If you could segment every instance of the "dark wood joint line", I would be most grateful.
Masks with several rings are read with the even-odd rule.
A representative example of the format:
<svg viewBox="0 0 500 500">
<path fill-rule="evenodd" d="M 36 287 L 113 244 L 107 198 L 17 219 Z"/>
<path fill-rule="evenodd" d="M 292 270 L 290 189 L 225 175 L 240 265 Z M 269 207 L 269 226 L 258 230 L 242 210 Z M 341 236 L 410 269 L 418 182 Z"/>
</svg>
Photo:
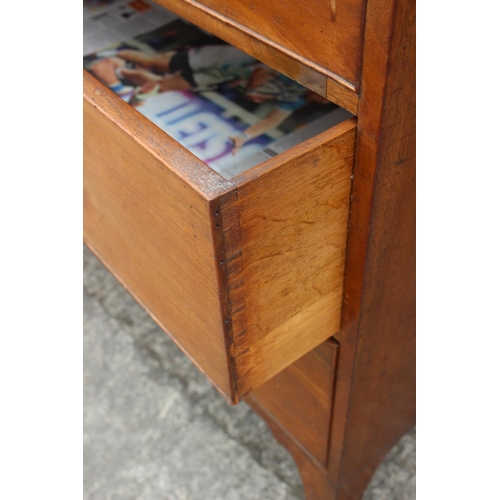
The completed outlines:
<svg viewBox="0 0 500 500">
<path fill-rule="evenodd" d="M 340 344 L 334 337 L 330 337 L 327 341 L 331 345 L 337 347 L 333 351 L 333 357 L 332 361 L 333 365 L 330 392 L 330 413 L 328 429 L 327 442 L 327 452 L 325 464 L 325 470 L 328 470 L 330 457 L 330 450 L 332 438 L 332 426 L 334 413 L 335 395 L 336 388 L 335 383 L 337 379 L 338 365 L 339 354 L 341 348 Z"/>
<path fill-rule="evenodd" d="M 231 383 L 231 404 L 237 404 L 242 397 L 239 387 L 239 371 L 236 364 L 237 338 L 241 338 L 246 328 L 244 289 L 244 282 L 242 274 L 242 265 L 239 226 L 238 195 L 237 188 L 211 202 L 211 210 L 213 221 L 213 229 L 216 252 L 215 256 L 219 279 L 219 289 L 224 336 L 228 361 L 228 370 Z"/>
</svg>

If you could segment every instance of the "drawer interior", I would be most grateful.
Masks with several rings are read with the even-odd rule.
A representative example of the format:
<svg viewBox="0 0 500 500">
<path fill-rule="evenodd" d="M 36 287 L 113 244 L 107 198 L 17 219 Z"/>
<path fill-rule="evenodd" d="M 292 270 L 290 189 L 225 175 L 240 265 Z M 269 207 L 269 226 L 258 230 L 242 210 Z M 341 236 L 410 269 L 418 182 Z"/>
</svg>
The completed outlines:
<svg viewBox="0 0 500 500">
<path fill-rule="evenodd" d="M 131 21 L 124 21 L 113 30 L 106 27 L 113 19 L 133 10 L 128 4 L 115 0 L 116 6 L 112 3 L 98 11 L 89 10 L 86 17 L 84 44 L 84 68 L 133 107 L 225 178 L 230 179 L 297 144 L 301 143 L 347 119 L 351 114 L 318 94 L 196 26 L 148 0 L 133 2 L 142 6 Z M 137 27 L 137 15 L 142 23 Z"/>
<path fill-rule="evenodd" d="M 230 402 L 234 403 L 335 333 L 340 325 L 342 290 L 356 121 L 342 110 L 338 111 L 339 123 L 227 178 L 222 176 L 91 75 L 84 71 L 84 239 L 87 244 Z"/>
</svg>

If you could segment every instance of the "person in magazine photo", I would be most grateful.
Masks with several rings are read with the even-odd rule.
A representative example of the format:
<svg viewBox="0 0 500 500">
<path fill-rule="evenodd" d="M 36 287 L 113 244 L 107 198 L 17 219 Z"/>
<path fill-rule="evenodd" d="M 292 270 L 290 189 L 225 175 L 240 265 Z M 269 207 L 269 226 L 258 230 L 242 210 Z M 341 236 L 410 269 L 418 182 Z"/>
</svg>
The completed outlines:
<svg viewBox="0 0 500 500">
<path fill-rule="evenodd" d="M 103 51 L 102 55 L 108 56 L 94 63 L 91 68 L 92 73 L 123 98 L 136 105 L 146 98 L 161 92 L 186 90 L 196 92 L 211 90 L 216 90 L 218 86 L 226 82 L 240 81 L 248 77 L 251 73 L 251 67 L 256 65 L 257 61 L 243 52 L 227 44 L 217 44 L 176 51 L 171 51 L 150 55 L 135 49 L 126 49 L 118 51 Z M 124 77 L 132 82 L 136 87 L 122 85 L 120 80 Z"/>
</svg>

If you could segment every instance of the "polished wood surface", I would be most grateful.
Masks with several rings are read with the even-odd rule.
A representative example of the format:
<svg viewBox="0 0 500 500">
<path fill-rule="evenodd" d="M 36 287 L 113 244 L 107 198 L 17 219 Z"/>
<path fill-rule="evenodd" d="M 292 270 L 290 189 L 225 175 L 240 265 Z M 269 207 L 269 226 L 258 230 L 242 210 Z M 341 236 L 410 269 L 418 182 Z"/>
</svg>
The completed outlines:
<svg viewBox="0 0 500 500">
<path fill-rule="evenodd" d="M 198 251 L 203 261 L 188 267 L 207 282 L 201 306 L 208 310 L 210 326 L 201 324 L 196 337 L 193 326 L 181 326 L 185 334 L 171 334 L 232 403 L 243 397 L 263 416 L 277 437 L 291 451 L 300 470 L 308 500 L 360 500 L 371 475 L 385 454 L 415 421 L 415 0 L 367 0 L 365 20 L 361 10 L 362 58 L 354 57 L 351 69 L 359 65 L 352 80 L 330 68 L 341 67 L 344 60 L 330 47 L 324 67 L 311 56 L 332 33 L 344 4 L 340 0 L 319 2 L 321 11 L 327 4 L 330 27 L 325 37 L 305 37 L 296 30 L 283 42 L 277 21 L 261 15 L 267 9 L 282 9 L 281 4 L 257 2 L 260 10 L 247 16 L 240 2 L 222 5 L 218 0 L 158 0 L 163 5 L 281 71 L 358 115 L 358 120 L 345 123 L 227 182 L 162 134 L 126 109 L 119 99 L 96 86 L 88 98 L 88 124 L 85 129 L 96 135 L 102 130 L 117 141 L 91 136 L 91 160 L 109 166 L 110 171 L 93 173 L 90 181 L 98 194 L 86 206 L 90 216 L 87 233 L 95 232 L 111 260 L 138 259 L 123 266 L 124 284 L 138 297 L 142 281 L 136 276 L 146 265 L 141 245 L 158 234 L 139 225 L 155 223 L 160 211 L 145 207 L 144 192 L 160 200 L 158 183 L 173 196 L 165 213 L 179 214 L 191 232 L 169 236 L 182 253 L 187 235 L 190 239 L 192 260 Z M 342 188 L 337 203 L 331 197 L 340 177 L 349 171 L 356 141 L 352 189 L 347 196 Z M 133 185 L 106 156 L 112 151 L 129 173 L 141 171 L 146 179 Z M 95 202 L 130 215 L 131 223 L 119 215 L 109 218 L 95 209 Z M 211 334 L 208 359 L 196 358 L 208 339 L 199 342 L 200 332 Z M 348 222 L 341 213 L 350 196 L 347 249 L 341 227 Z M 147 289 L 161 315 L 167 290 L 158 295 Z M 151 271 L 146 277 L 151 287 L 166 277 Z M 175 197 L 187 191 L 191 203 L 178 206 Z M 163 266 L 162 244 L 150 254 Z M 100 98 L 109 99 L 108 105 L 98 110 Z M 345 160 L 340 167 L 336 162 L 339 156 Z M 115 223 L 126 231 L 110 227 Z M 192 341 L 192 353 L 185 348 Z"/>
<path fill-rule="evenodd" d="M 329 337 L 333 325 L 339 329 L 356 120 L 352 118 L 227 182 L 89 75 L 85 73 L 85 212 L 84 236 L 86 242 L 116 276 L 143 305 L 229 401 L 235 403 L 245 394 L 268 380 Z M 315 258 L 311 260 L 311 249 L 315 250 Z"/>
<path fill-rule="evenodd" d="M 308 23 L 310 30 L 316 34 L 307 36 L 302 28 L 293 33 L 302 36 L 302 45 L 313 47 L 318 43 L 327 44 L 328 34 L 337 41 L 330 45 L 322 52 L 315 48 L 307 58 L 290 43 L 291 38 L 287 35 L 289 42 L 284 45 L 262 34 L 259 29 L 249 29 L 246 24 L 233 21 L 227 15 L 226 3 L 221 11 L 213 10 L 214 5 L 192 0 L 157 0 L 157 3 L 172 11 L 281 72 L 353 113 L 357 113 L 359 99 L 356 84 L 359 78 L 353 75 L 352 79 L 340 72 L 336 73 L 345 65 L 358 69 L 346 73 L 355 75 L 359 68 L 361 52 L 361 38 L 349 49 L 351 43 L 348 34 L 351 30 L 356 31 L 361 29 L 363 18 L 361 14 L 364 4 L 364 0 L 346 0 L 342 7 L 345 19 L 354 18 L 355 22 L 341 28 L 341 24 L 324 18 L 321 22 L 327 24 L 329 29 L 323 29 L 323 34 L 318 34 L 322 28 Z M 326 62 L 334 63 L 339 58 L 325 57 L 331 50 L 343 53 L 344 62 L 339 68 L 333 69 Z M 294 10 L 285 7 L 284 11 L 298 23 L 304 22 L 301 16 L 297 16 L 297 12 L 302 13 L 302 9 Z M 329 7 L 329 0 L 322 0 L 322 8 L 325 12 Z M 325 65 L 314 62 L 315 57 L 325 58 Z M 270 2 L 259 1 L 260 8 L 266 5 L 277 5 Z M 343 33 L 347 41 L 339 42 L 339 33 Z M 246 7 L 240 5 L 239 9 L 250 12 Z M 330 31 L 335 26 L 335 32 Z M 230 6 L 237 6 L 233 2 Z M 351 55 L 346 54 L 351 51 Z"/>
</svg>

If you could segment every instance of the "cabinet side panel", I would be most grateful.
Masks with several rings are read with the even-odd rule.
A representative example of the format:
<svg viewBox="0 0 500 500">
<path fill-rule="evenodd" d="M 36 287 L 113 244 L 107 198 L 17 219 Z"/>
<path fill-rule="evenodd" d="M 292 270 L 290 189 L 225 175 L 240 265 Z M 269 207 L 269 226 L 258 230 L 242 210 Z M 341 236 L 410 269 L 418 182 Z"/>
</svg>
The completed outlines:
<svg viewBox="0 0 500 500">
<path fill-rule="evenodd" d="M 245 336 L 235 338 L 235 356 L 237 361 L 239 392 L 243 394 L 258 386 L 335 333 L 340 325 L 341 302 L 356 120 L 352 119 L 315 138 L 301 151 L 294 148 L 276 158 L 276 165 L 271 162 L 261 171 L 254 169 L 253 178 L 238 187 L 243 274 L 245 287 L 247 328 Z"/>
<path fill-rule="evenodd" d="M 415 136 L 415 2 L 411 0 L 394 1 L 373 0 L 368 3 L 366 37 L 357 145 L 346 272 L 343 324 L 337 337 L 340 343 L 329 466 L 331 474 L 342 483 L 377 462 L 415 422 L 415 165 L 416 159 Z"/>
<path fill-rule="evenodd" d="M 84 239 L 89 246 L 180 347 L 228 399 L 232 398 L 231 381 L 224 337 L 215 242 L 213 238 L 211 204 L 147 150 L 121 127 L 109 119 L 96 107 L 84 100 Z"/>
</svg>

